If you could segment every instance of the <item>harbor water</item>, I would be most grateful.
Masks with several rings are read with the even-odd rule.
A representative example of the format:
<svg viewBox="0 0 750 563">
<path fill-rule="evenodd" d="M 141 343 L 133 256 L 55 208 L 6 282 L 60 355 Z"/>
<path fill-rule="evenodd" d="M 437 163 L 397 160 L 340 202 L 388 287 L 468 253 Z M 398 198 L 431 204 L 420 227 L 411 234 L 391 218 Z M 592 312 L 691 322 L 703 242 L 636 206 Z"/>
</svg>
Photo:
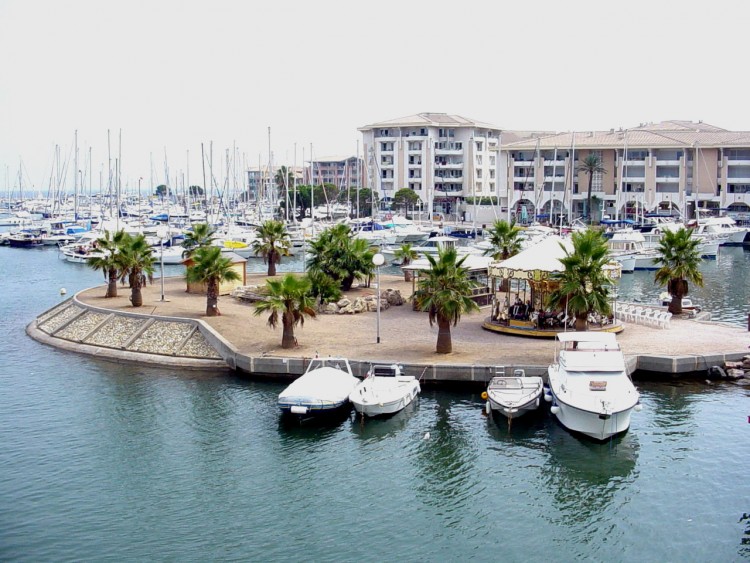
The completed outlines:
<svg viewBox="0 0 750 563">
<path fill-rule="evenodd" d="M 698 381 L 637 381 L 644 406 L 625 435 L 600 445 L 575 437 L 556 424 L 546 409 L 509 427 L 504 419 L 486 418 L 479 393 L 425 388 L 417 405 L 389 419 L 360 421 L 352 415 L 322 424 L 300 426 L 280 418 L 274 401 L 285 384 L 253 381 L 236 374 L 190 373 L 120 364 L 60 351 L 27 338 L 24 326 L 40 313 L 77 290 L 102 283 L 101 274 L 58 259 L 54 250 L 0 248 L 1 313 L 0 342 L 4 368 L 0 372 L 0 561 L 208 560 L 415 561 L 536 561 L 585 559 L 599 561 L 740 561 L 750 559 L 750 488 L 747 477 L 750 456 L 749 391 L 736 385 Z M 747 316 L 750 250 L 723 247 L 717 262 L 704 264 L 705 289 L 691 288 L 691 297 L 715 318 L 743 326 Z M 622 278 L 620 299 L 655 299 L 662 290 L 653 284 L 653 272 Z M 251 260 L 252 268 L 263 269 L 262 261 Z"/>
</svg>

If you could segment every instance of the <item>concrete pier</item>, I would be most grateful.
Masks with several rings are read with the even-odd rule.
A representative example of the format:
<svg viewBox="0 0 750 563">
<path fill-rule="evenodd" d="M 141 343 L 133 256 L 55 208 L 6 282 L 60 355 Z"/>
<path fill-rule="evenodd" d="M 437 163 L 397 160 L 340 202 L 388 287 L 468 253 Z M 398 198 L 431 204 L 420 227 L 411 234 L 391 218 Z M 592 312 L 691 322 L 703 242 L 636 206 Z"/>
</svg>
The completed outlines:
<svg viewBox="0 0 750 563">
<path fill-rule="evenodd" d="M 380 343 L 376 343 L 376 313 L 320 314 L 294 330 L 299 346 L 289 350 L 281 349 L 281 329 L 272 330 L 267 324 L 267 316 L 256 316 L 252 305 L 227 295 L 219 299 L 220 317 L 205 317 L 205 296 L 186 293 L 183 277 L 165 278 L 165 301 L 160 300 L 160 283 L 144 288 L 144 307 L 133 308 L 129 302 L 129 289 L 121 288 L 118 298 L 104 299 L 105 286 L 87 289 L 37 317 L 27 328 L 27 333 L 37 340 L 61 348 L 105 358 L 195 369 L 234 369 L 254 376 L 292 378 L 302 373 L 314 355 L 348 357 L 356 375 L 364 375 L 371 363 L 400 363 L 406 373 L 422 378 L 423 382 L 484 385 L 499 369 L 525 369 L 529 375 L 544 375 L 555 354 L 555 342 L 487 332 L 481 328 L 490 308 L 464 316 L 452 331 L 453 353 L 445 355 L 435 353 L 437 327 L 430 327 L 427 314 L 413 310 L 410 303 L 381 310 Z M 669 329 L 629 324 L 618 337 L 630 371 L 675 375 L 706 371 L 712 366 L 741 358 L 749 352 L 750 336 L 742 327 L 690 319 L 673 318 Z M 382 289 L 392 288 L 409 298 L 413 285 L 396 276 L 381 276 Z M 360 287 L 346 294 L 351 299 L 375 294 L 376 288 Z M 267 277 L 255 274 L 247 282 L 262 285 Z"/>
</svg>

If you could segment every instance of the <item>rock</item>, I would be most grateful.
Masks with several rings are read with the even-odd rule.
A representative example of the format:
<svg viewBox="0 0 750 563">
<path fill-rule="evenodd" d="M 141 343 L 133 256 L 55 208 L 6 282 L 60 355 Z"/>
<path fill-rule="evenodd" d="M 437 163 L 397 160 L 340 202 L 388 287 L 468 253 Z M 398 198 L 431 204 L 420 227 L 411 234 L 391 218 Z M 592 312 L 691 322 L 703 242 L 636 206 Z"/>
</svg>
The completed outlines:
<svg viewBox="0 0 750 563">
<path fill-rule="evenodd" d="M 726 361 L 724 365 L 725 369 L 742 369 L 743 365 L 743 362 Z"/>
<path fill-rule="evenodd" d="M 708 370 L 708 374 L 711 378 L 716 379 L 726 379 L 727 375 L 725 370 L 721 366 L 715 365 Z"/>
<path fill-rule="evenodd" d="M 345 308 L 351 305 L 352 301 L 347 298 L 342 298 L 336 303 L 339 308 Z"/>
<path fill-rule="evenodd" d="M 750 386 L 750 378 L 745 377 L 743 378 L 737 379 L 733 381 L 734 384 L 744 386 Z"/>
<path fill-rule="evenodd" d="M 364 299 L 360 298 L 356 298 L 352 306 L 354 313 L 360 313 L 367 310 L 367 305 Z"/>
<path fill-rule="evenodd" d="M 343 307 L 339 307 L 338 314 L 354 314 L 354 310 L 352 305 L 351 302 L 349 304 Z"/>
<path fill-rule="evenodd" d="M 728 379 L 733 380 L 744 378 L 745 374 L 743 370 L 741 369 L 737 369 L 731 368 L 733 369 L 727 369 L 726 371 L 726 375 Z"/>
<path fill-rule="evenodd" d="M 399 306 L 403 305 L 404 301 L 403 297 L 401 295 L 399 290 L 398 291 L 390 288 L 386 289 L 381 297 L 385 299 L 390 305 Z"/>
<path fill-rule="evenodd" d="M 339 308 L 337 304 L 335 303 L 328 303 L 323 305 L 322 312 L 325 314 L 335 314 L 337 313 Z"/>
</svg>

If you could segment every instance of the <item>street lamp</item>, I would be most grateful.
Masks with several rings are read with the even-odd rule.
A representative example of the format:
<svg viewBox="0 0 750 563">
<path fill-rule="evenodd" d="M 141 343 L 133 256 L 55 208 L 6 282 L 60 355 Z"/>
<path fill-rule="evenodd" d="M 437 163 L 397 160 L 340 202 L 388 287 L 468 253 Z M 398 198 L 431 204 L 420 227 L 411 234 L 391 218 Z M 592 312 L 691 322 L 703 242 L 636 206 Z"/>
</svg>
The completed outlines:
<svg viewBox="0 0 750 563">
<path fill-rule="evenodd" d="M 163 256 L 164 246 L 164 239 L 168 233 L 168 229 L 160 229 L 158 233 L 160 241 L 160 272 L 161 294 L 161 302 L 165 302 L 164 275 L 164 260 Z"/>
<path fill-rule="evenodd" d="M 380 342 L 380 321 L 381 299 L 380 274 L 380 268 L 383 264 L 385 260 L 384 256 L 380 253 L 376 253 L 371 260 L 376 267 L 377 298 L 377 338 L 376 343 L 379 344 Z"/>
</svg>

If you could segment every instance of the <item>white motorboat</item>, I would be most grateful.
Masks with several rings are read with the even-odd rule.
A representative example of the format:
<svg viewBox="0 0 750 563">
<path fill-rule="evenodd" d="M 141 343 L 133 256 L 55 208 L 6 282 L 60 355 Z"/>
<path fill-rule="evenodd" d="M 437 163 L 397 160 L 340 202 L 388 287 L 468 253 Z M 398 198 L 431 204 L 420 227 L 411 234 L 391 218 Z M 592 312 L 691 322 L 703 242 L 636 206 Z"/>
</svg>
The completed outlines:
<svg viewBox="0 0 750 563">
<path fill-rule="evenodd" d="M 491 379 L 486 393 L 487 397 L 486 406 L 488 415 L 493 411 L 498 412 L 511 420 L 519 417 L 526 413 L 536 410 L 539 406 L 543 390 L 543 378 L 536 376 L 526 376 L 524 370 L 516 369 L 512 376 L 500 375 L 495 376 Z"/>
<path fill-rule="evenodd" d="M 571 431 L 581 433 L 594 439 L 602 441 L 629 429 L 632 410 L 640 410 L 639 394 L 626 372 L 623 354 L 613 333 L 589 332 L 567 332 L 556 335 L 559 345 L 556 362 L 548 367 L 549 393 L 545 393 L 545 399 L 552 402 L 551 412 L 565 428 Z"/>
<path fill-rule="evenodd" d="M 350 395 L 349 399 L 357 412 L 370 417 L 380 416 L 393 414 L 401 410 L 414 401 L 421 390 L 419 382 L 414 376 L 407 376 L 402 373 L 401 367 L 395 364 L 389 365 L 373 365 L 364 380 L 357 385 Z"/>
<path fill-rule="evenodd" d="M 330 358 L 312 358 L 304 374 L 297 379 L 281 392 L 278 398 L 278 405 L 283 413 L 288 413 L 302 417 L 310 417 L 330 413 L 349 405 L 349 396 L 360 380 L 353 376 L 349 361 L 344 358 Z"/>
<path fill-rule="evenodd" d="M 639 231 L 635 231 L 631 229 L 621 229 L 613 232 L 611 238 L 608 239 L 608 246 L 611 258 L 621 263 L 624 272 L 634 271 L 629 269 L 630 260 L 634 258 L 634 270 L 655 270 L 659 267 L 655 260 L 661 255 L 654 249 L 650 249 L 646 248 L 644 235 Z"/>
</svg>

